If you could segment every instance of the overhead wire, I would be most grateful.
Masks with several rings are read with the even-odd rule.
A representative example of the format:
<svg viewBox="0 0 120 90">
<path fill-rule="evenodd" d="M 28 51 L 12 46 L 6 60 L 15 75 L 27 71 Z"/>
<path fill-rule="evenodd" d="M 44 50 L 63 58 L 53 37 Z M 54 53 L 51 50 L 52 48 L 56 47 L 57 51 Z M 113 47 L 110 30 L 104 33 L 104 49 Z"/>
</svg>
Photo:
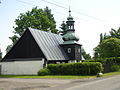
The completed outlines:
<svg viewBox="0 0 120 90">
<path fill-rule="evenodd" d="M 113 25 L 115 24 L 102 19 L 89 15 L 88 15 L 84 13 L 82 13 L 73 9 L 71 9 L 72 11 L 73 12 L 77 14 L 79 14 L 85 16 L 94 20 L 99 21 L 103 23 L 105 24 L 103 25 L 106 25 L 110 27 L 112 25 Z M 40 0 L 43 1 L 49 4 L 54 5 L 61 8 L 69 10 L 67 9 L 69 8 L 62 6 L 60 6 L 64 4 L 60 3 L 57 3 L 59 2 L 54 1 L 55 3 L 45 0 Z M 78 18 L 81 20 L 92 22 L 90 20 L 86 20 Z M 69 3 L 69 6 L 68 7 L 71 5 Z M 70 0 L 67 1 L 70 2 Z M 61 4 L 59 5 L 57 4 Z"/>
<path fill-rule="evenodd" d="M 15 0 L 21 3 L 26 4 L 31 6 L 35 6 L 37 5 L 35 5 L 31 3 L 20 0 Z M 62 15 L 64 15 L 66 14 L 56 11 L 55 12 L 60 14 Z M 37 7 L 41 7 L 39 6 L 37 6 Z"/>
<path fill-rule="evenodd" d="M 94 19 L 101 21 L 102 21 L 106 22 L 103 20 L 101 20 L 95 17 L 87 15 L 88 14 L 84 14 L 80 12 L 73 10 L 72 11 L 78 14 L 80 14 L 88 17 Z M 44 0 L 41 1 L 43 1 L 50 4 L 54 5 L 61 8 L 69 10 L 68 9 L 68 8 L 54 3 Z M 16 1 L 26 4 L 34 6 L 37 6 L 31 3 L 20 0 L 16 0 Z M 57 1 L 56 3 L 58 3 Z M 56 12 L 56 11 L 55 10 L 55 12 Z M 57 10 L 57 12 L 58 12 L 58 11 Z M 59 13 L 60 13 L 60 12 L 59 11 Z M 64 14 L 63 13 L 63 15 L 64 15 Z"/>
<path fill-rule="evenodd" d="M 106 20 L 101 20 L 94 17 L 90 16 L 86 14 L 84 14 L 80 12 L 73 10 L 72 11 L 78 14 L 80 14 L 88 17 L 95 20 L 100 21 L 105 23 L 103 24 L 107 23 L 108 24 L 109 23 L 104 21 Z M 54 3 L 44 0 L 40 0 L 50 4 L 54 5 L 61 8 L 69 10 L 67 9 L 69 8 L 59 5 L 58 6 L 58 2 Z M 28 2 L 27 2 L 20 0 L 15 0 L 17 1 L 28 5 L 35 6 L 37 6 L 32 3 Z M 83 18 L 75 17 L 78 18 L 80 20 L 82 20 L 88 22 L 94 22 L 90 20 L 81 19 Z M 62 13 L 54 10 L 54 12 L 56 12 L 58 14 L 64 15 L 64 16 L 66 15 Z M 38 5 L 37 7 L 39 7 Z M 57 4 L 56 5 L 56 3 L 57 3 Z M 95 21 L 95 23 L 96 23 L 96 22 Z M 109 25 L 109 26 L 110 26 L 111 25 Z M 107 25 L 107 26 L 108 26 L 108 25 Z"/>
<path fill-rule="evenodd" d="M 28 5 L 35 6 L 37 6 L 32 3 L 26 2 L 22 0 L 15 0 L 17 1 Z"/>
<path fill-rule="evenodd" d="M 78 14 L 82 14 L 80 15 L 86 16 L 93 19 L 100 21 L 104 22 L 103 21 L 105 22 L 105 20 L 100 19 L 86 14 L 82 13 L 72 9 L 72 12 L 74 12 Z M 68 9 L 69 8 L 56 4 L 58 2 L 54 3 L 50 2 L 51 1 L 42 0 L 40 0 L 45 2 L 51 4 L 64 9 Z M 70 5 L 69 4 L 69 6 L 70 6 Z"/>
</svg>

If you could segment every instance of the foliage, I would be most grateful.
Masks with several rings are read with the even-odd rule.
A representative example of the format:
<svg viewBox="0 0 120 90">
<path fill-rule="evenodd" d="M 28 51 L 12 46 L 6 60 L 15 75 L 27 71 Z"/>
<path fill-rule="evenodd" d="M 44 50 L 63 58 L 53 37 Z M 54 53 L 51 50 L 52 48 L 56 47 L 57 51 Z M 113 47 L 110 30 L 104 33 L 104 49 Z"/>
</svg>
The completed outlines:
<svg viewBox="0 0 120 90">
<path fill-rule="evenodd" d="M 40 69 L 38 72 L 38 74 L 39 76 L 50 75 L 50 73 L 49 69 L 45 68 L 44 69 Z"/>
<path fill-rule="evenodd" d="M 112 65 L 111 67 L 111 71 L 115 72 L 116 71 L 120 71 L 120 65 Z"/>
<path fill-rule="evenodd" d="M 117 29 L 119 30 L 111 29 L 111 30 L 107 36 L 106 32 L 103 36 L 102 32 L 100 35 L 100 42 L 103 42 L 101 41 L 107 39 L 112 38 L 116 38 L 120 39 L 120 28 Z"/>
<path fill-rule="evenodd" d="M 105 32 L 104 34 L 101 33 L 100 35 L 100 41 L 98 46 L 94 48 L 94 59 L 97 59 L 102 57 L 102 58 L 105 57 L 106 58 L 106 55 L 105 56 L 103 55 L 105 53 L 105 54 L 107 54 L 107 53 L 105 53 L 105 52 L 102 47 L 99 47 L 104 45 L 101 45 L 101 43 L 103 44 L 103 43 L 105 43 L 105 40 L 110 40 L 111 38 L 117 38 L 117 39 L 120 39 L 120 28 L 118 28 L 116 31 L 115 29 L 111 29 L 111 31 L 107 35 Z M 115 52 L 116 50 L 114 50 L 115 48 L 112 48 L 113 46 L 111 47 L 113 53 L 113 51 Z M 115 57 L 116 55 L 115 54 L 117 53 L 118 54 L 117 52 L 116 53 L 114 53 L 114 55 L 112 55 L 112 57 Z M 108 51 L 108 48 L 110 49 L 110 47 L 107 48 L 107 46 L 106 47 L 104 47 L 105 50 L 107 48 Z M 110 46 L 112 45 L 115 45 L 111 42 L 111 45 Z M 104 53 L 102 53 L 102 50 L 104 51 Z M 111 52 L 108 53 L 108 54 L 111 54 Z M 109 57 L 111 57 L 111 55 Z M 118 48 L 118 45 L 117 45 Z M 107 56 L 108 57 L 108 55 Z M 102 55 L 102 56 L 101 55 Z"/>
<path fill-rule="evenodd" d="M 47 29 L 50 30 L 51 30 L 52 33 L 57 33 L 58 31 L 56 28 L 56 22 L 53 16 L 53 14 L 51 14 L 51 8 L 50 10 L 47 6 L 45 9 L 44 7 L 44 12 L 45 12 L 50 22 L 51 23 L 49 27 L 51 27 Z"/>
<path fill-rule="evenodd" d="M 6 53 L 9 52 L 13 45 L 13 44 L 9 45 L 8 45 L 6 49 Z"/>
<path fill-rule="evenodd" d="M 9 37 L 10 41 L 11 39 L 13 43 L 7 46 L 6 51 L 6 53 L 9 51 L 19 38 L 17 35 L 13 35 L 15 36 Z"/>
<path fill-rule="evenodd" d="M 99 62 L 103 64 L 104 63 L 110 62 L 108 63 L 112 64 L 116 64 L 120 65 L 120 57 L 113 57 L 109 58 L 104 58 L 93 60 L 86 60 L 83 62 Z"/>
<path fill-rule="evenodd" d="M 120 55 L 120 39 L 114 38 L 109 38 L 111 39 L 107 39 L 100 43 L 102 44 L 99 45 L 100 51 L 99 52 L 101 57 L 108 57 L 106 58 L 111 57 L 119 57 Z"/>
<path fill-rule="evenodd" d="M 14 26 L 14 31 L 13 31 L 15 35 L 14 35 L 10 37 L 9 37 L 12 41 L 13 43 L 7 47 L 6 51 L 8 52 L 12 45 L 13 46 L 19 38 L 21 35 L 22 37 L 22 35 L 26 29 L 26 28 L 30 27 L 36 29 L 44 31 L 50 31 L 54 33 L 57 33 L 58 30 L 56 28 L 56 23 L 54 19 L 53 14 L 51 14 L 51 10 L 47 7 L 43 10 L 44 9 L 39 9 L 37 7 L 33 8 L 31 11 L 27 11 L 26 13 L 21 13 L 15 21 L 16 26 Z"/>
<path fill-rule="evenodd" d="M 86 60 L 83 62 L 98 62 L 103 63 L 107 61 L 104 59 L 97 59 L 95 60 Z"/>
<path fill-rule="evenodd" d="M 66 21 L 63 21 L 60 28 L 63 30 L 59 32 L 63 33 L 62 34 L 62 35 L 66 34 L 67 30 L 67 26 L 65 22 Z"/>
<path fill-rule="evenodd" d="M 52 75 L 95 75 L 100 72 L 102 72 L 103 68 L 101 63 L 97 62 L 84 62 L 82 63 L 73 63 L 59 64 L 49 64 L 47 67 L 50 71 Z"/>
<path fill-rule="evenodd" d="M 90 54 L 88 52 L 88 55 L 82 47 L 81 49 L 81 53 L 83 56 L 85 60 L 90 60 L 91 58 Z"/>
<path fill-rule="evenodd" d="M 17 26 L 15 28 L 14 34 L 15 33 L 21 36 L 23 34 L 24 30 L 25 29 L 29 27 L 34 28 L 40 30 L 47 31 L 51 30 L 51 31 L 56 29 L 56 24 L 55 26 L 56 23 L 52 14 L 51 15 L 51 10 L 47 9 L 49 8 L 47 6 L 44 10 L 40 9 L 39 9 L 37 7 L 33 8 L 31 11 L 27 11 L 24 15 L 24 13 L 21 13 L 15 21 L 15 22 Z"/>
<path fill-rule="evenodd" d="M 103 65 L 104 71 L 102 72 L 107 72 L 116 71 L 120 71 L 120 57 L 110 57 L 112 58 L 107 58 L 101 59 L 103 58 L 96 60 L 85 60 L 85 62 L 99 62 Z"/>
<path fill-rule="evenodd" d="M 106 60 L 104 61 L 109 62 L 113 65 L 116 64 L 116 65 L 120 65 L 120 57 L 113 57 L 109 58 L 104 59 Z"/>
<path fill-rule="evenodd" d="M 115 57 L 119 57 L 120 55 L 120 39 L 114 38 L 108 38 L 110 39 L 106 39 L 101 42 L 95 49 L 96 51 L 99 55 L 99 57 L 104 58 Z"/>
<path fill-rule="evenodd" d="M 43 76 L 29 75 L 0 75 L 0 78 L 33 78 L 31 79 L 35 78 L 39 79 L 37 78 L 44 78 L 57 79 L 55 78 L 60 79 L 79 79 L 92 78 L 96 78 L 96 75 L 49 75 Z M 120 75 L 120 72 L 119 71 L 117 72 L 104 73 L 102 77 L 112 76 L 116 75 Z"/>
</svg>

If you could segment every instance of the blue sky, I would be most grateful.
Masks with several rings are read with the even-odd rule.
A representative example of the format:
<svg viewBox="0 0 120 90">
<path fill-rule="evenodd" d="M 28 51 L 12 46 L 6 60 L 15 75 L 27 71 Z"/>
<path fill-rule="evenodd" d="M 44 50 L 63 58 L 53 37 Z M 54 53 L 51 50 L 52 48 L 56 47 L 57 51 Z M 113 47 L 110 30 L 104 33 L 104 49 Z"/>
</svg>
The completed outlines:
<svg viewBox="0 0 120 90">
<path fill-rule="evenodd" d="M 68 16 L 68 12 L 69 6 L 70 6 L 72 13 L 71 13 L 74 18 L 75 22 L 75 26 L 76 34 L 79 35 L 80 38 L 79 43 L 83 45 L 83 47 L 88 54 L 89 52 L 92 56 L 93 54 L 93 48 L 97 46 L 99 42 L 99 37 L 100 33 L 110 32 L 111 28 L 118 29 L 119 26 L 120 28 L 120 11 L 119 13 L 120 7 L 120 0 L 1 0 L 0 9 L 0 47 L 4 55 L 5 55 L 5 50 L 7 46 L 7 45 L 11 44 L 11 42 L 9 38 L 7 38 L 13 35 L 13 26 L 15 26 L 14 20 L 18 17 L 20 13 L 24 13 L 29 10 L 30 10 L 34 7 L 37 6 L 40 8 L 44 8 L 47 6 L 51 9 L 57 24 L 57 28 L 59 29 L 61 22 L 67 18 Z M 54 5 L 55 4 L 57 5 Z"/>
</svg>

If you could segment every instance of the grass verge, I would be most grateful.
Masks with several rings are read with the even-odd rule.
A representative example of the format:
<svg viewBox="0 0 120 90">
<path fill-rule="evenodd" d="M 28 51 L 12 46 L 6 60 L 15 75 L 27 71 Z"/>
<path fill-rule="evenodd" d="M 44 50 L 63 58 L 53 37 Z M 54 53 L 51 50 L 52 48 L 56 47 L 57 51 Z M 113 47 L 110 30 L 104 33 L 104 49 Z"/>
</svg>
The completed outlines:
<svg viewBox="0 0 120 90">
<path fill-rule="evenodd" d="M 103 74 L 103 77 L 112 76 L 116 75 L 120 75 L 120 71 L 118 72 L 112 72 Z"/>
<path fill-rule="evenodd" d="M 91 75 L 87 76 L 82 76 L 68 75 L 56 75 L 42 76 L 28 75 L 0 75 L 0 78 L 44 78 L 57 79 L 79 79 L 92 78 L 96 78 L 96 75 L 90 76 Z M 108 73 L 103 74 L 102 78 L 103 77 L 112 76 L 116 75 L 120 75 L 120 72 L 112 72 Z"/>
<path fill-rule="evenodd" d="M 91 78 L 96 78 L 95 74 L 94 76 L 81 76 L 67 75 L 55 75 L 43 76 L 39 76 L 29 75 L 31 76 L 27 75 L 0 75 L 0 78 L 44 78 L 57 79 L 78 79 Z"/>
</svg>

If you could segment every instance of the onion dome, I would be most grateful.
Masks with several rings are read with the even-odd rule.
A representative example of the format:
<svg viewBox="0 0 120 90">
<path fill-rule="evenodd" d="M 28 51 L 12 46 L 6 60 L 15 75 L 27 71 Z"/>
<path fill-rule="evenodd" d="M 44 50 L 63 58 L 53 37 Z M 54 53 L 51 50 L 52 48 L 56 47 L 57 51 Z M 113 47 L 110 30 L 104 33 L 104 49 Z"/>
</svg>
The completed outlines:
<svg viewBox="0 0 120 90">
<path fill-rule="evenodd" d="M 71 41 L 75 40 L 73 41 L 79 41 L 79 37 L 74 33 L 76 32 L 71 32 L 73 31 L 69 32 L 63 36 L 63 40 L 66 41 L 73 40 Z"/>
<path fill-rule="evenodd" d="M 71 17 L 71 11 L 69 9 L 69 15 L 66 22 L 66 28 L 67 26 L 66 31 L 66 32 L 63 36 L 63 40 L 64 40 L 63 44 L 70 44 L 77 43 L 78 40 L 79 42 L 79 38 L 75 33 L 74 24 L 75 20 L 74 22 L 72 15 Z"/>
</svg>

